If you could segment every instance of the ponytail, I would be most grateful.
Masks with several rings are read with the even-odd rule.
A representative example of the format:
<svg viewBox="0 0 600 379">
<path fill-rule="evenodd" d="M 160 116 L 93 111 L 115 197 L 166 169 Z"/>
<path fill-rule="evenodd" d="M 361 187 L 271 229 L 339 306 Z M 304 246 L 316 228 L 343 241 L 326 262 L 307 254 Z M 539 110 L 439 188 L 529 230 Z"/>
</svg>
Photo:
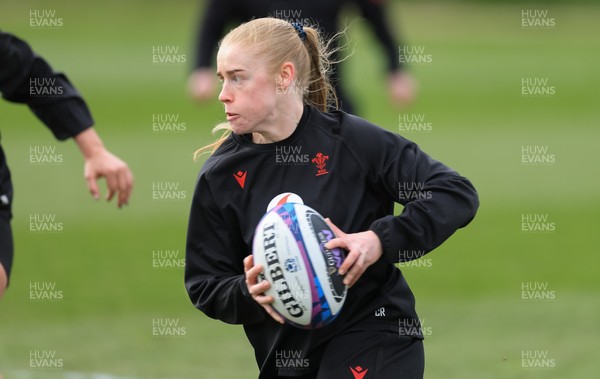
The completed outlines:
<svg viewBox="0 0 600 379">
<path fill-rule="evenodd" d="M 329 48 L 331 41 L 325 45 L 319 35 L 316 29 L 308 26 L 305 30 L 307 37 L 305 43 L 310 62 L 310 75 L 307 94 L 304 99 L 306 103 L 313 105 L 323 111 L 327 111 L 330 109 L 338 109 L 338 99 L 329 78 L 332 62 L 330 58 L 334 51 Z"/>
</svg>

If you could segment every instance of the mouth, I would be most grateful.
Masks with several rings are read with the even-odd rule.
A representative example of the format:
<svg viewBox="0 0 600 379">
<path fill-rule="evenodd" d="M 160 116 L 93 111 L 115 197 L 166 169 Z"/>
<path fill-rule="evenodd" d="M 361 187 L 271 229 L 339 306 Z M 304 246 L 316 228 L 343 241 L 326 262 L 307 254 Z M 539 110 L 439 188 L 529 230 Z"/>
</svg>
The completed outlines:
<svg viewBox="0 0 600 379">
<path fill-rule="evenodd" d="M 240 117 L 240 115 L 238 114 L 233 113 L 229 112 L 226 112 L 226 117 L 228 122 L 234 121 Z"/>
</svg>

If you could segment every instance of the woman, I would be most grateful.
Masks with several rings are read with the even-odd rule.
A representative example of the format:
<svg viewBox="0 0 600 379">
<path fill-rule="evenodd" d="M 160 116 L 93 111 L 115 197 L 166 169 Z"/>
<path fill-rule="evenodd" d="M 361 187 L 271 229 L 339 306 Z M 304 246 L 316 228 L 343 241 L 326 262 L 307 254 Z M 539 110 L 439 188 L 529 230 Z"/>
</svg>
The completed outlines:
<svg viewBox="0 0 600 379">
<path fill-rule="evenodd" d="M 262 18 L 243 24 L 230 32 L 222 41 L 217 58 L 217 76 L 223 81 L 219 100 L 224 103 L 230 133 L 212 145 L 216 149 L 201 169 L 193 198 L 187 237 L 185 282 L 188 293 L 194 305 L 210 317 L 234 324 L 242 324 L 255 352 L 261 378 L 295 377 L 327 379 L 334 378 L 422 378 L 424 369 L 422 337 L 411 291 L 395 263 L 416 258 L 432 250 L 474 217 L 478 204 L 477 194 L 468 180 L 425 154 L 414 143 L 359 118 L 340 111 L 326 113 L 327 104 L 334 96 L 328 80 L 328 53 L 316 30 L 272 18 Z M 329 242 L 328 248 L 341 247 L 348 251 L 340 271 L 350 289 L 342 312 L 332 324 L 320 329 L 307 331 L 285 324 L 269 305 L 274 299 L 263 294 L 270 284 L 256 280 L 263 267 L 253 265 L 250 251 L 255 227 L 273 198 L 283 192 L 292 192 L 300 196 L 305 203 L 327 217 L 337 237 Z M 404 204 L 401 215 L 393 216 L 394 202 Z M 418 188 L 418 192 L 406 197 L 407 188 Z M 398 325 L 414 325 L 404 329 Z"/>
</svg>

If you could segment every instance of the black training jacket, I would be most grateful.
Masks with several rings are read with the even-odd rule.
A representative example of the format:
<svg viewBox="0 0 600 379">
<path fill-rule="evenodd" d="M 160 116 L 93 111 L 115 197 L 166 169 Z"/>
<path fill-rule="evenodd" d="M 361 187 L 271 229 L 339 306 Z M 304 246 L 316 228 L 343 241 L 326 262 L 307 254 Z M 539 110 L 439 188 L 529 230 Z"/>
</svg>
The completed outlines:
<svg viewBox="0 0 600 379">
<path fill-rule="evenodd" d="M 422 152 L 416 144 L 360 118 L 340 111 L 325 113 L 307 105 L 297 128 L 289 138 L 273 144 L 253 144 L 250 135 L 231 135 L 205 163 L 200 172 L 192 201 L 187 238 L 185 284 L 192 303 L 208 316 L 233 324 L 242 324 L 253 347 L 262 378 L 276 376 L 275 353 L 283 351 L 298 351 L 313 364 L 319 361 L 319 352 L 335 334 L 356 330 L 387 330 L 398 334 L 400 323 L 419 325 L 413 295 L 401 272 L 393 263 L 416 258 L 434 249 L 458 229 L 468 224 L 478 209 L 478 196 L 471 183 L 456 172 Z M 276 323 L 249 295 L 245 283 L 243 260 L 250 252 L 255 228 L 272 198 L 283 192 L 295 192 L 310 206 L 348 233 L 372 230 L 379 236 L 383 247 L 383 257 L 370 267 L 349 291 L 342 312 L 333 323 L 321 329 L 308 331 Z M 393 215 L 394 203 L 402 203 L 404 207 L 401 215 Z M 409 334 L 416 338 L 423 338 L 419 327 L 415 327 Z M 279 375 L 293 375 L 297 373 L 279 369 Z M 377 312 L 383 306 L 385 310 L 384 316 Z"/>
<path fill-rule="evenodd" d="M 31 110 L 52 132 L 57 139 L 64 140 L 74 136 L 93 125 L 92 117 L 86 104 L 79 93 L 72 85 L 64 74 L 54 72 L 50 65 L 41 57 L 35 54 L 27 43 L 11 34 L 0 31 L 0 92 L 4 99 L 13 102 L 27 104 Z"/>
</svg>

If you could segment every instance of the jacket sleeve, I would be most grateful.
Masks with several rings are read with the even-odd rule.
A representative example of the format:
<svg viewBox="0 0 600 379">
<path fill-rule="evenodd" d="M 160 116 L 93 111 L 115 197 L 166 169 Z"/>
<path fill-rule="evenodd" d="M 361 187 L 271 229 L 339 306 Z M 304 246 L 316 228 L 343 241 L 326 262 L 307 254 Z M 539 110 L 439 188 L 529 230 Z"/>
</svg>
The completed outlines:
<svg viewBox="0 0 600 379">
<path fill-rule="evenodd" d="M 471 182 L 440 162 L 433 159 L 425 153 L 414 143 L 398 135 L 369 124 L 365 126 L 371 136 L 362 135 L 362 139 L 369 138 L 372 142 L 366 148 L 363 143 L 364 162 L 367 162 L 371 182 L 383 191 L 385 196 L 405 206 L 399 215 L 390 215 L 374 221 L 369 228 L 377 234 L 381 241 L 385 258 L 392 262 L 401 262 L 415 259 L 429 252 L 441 244 L 458 229 L 467 225 L 474 217 L 479 205 L 478 195 Z"/>
<path fill-rule="evenodd" d="M 247 290 L 243 266 L 243 258 L 250 252 L 243 242 L 235 220 L 228 220 L 222 215 L 217 207 L 206 177 L 201 173 L 195 189 L 190 213 L 187 236 L 186 251 L 185 284 L 189 296 L 194 306 L 210 317 L 232 324 L 249 324 L 263 321 L 265 313 L 260 305 L 253 300 Z"/>
<path fill-rule="evenodd" d="M 365 0 L 356 0 L 362 14 L 371 26 L 375 35 L 379 41 L 385 53 L 387 60 L 387 69 L 391 72 L 402 69 L 399 58 L 399 47 L 393 35 L 391 26 L 386 18 L 385 9 L 384 11 L 385 1 Z"/>
<path fill-rule="evenodd" d="M 196 43 L 196 49 L 195 68 L 207 68 L 212 66 L 213 57 L 219 41 L 223 34 L 227 23 L 232 17 L 232 13 L 234 12 L 233 5 L 231 0 L 209 0 L 206 5 L 197 30 Z"/>
<path fill-rule="evenodd" d="M 35 54 L 27 43 L 8 33 L 0 32 L 0 91 L 4 99 L 13 102 L 27 104 L 35 115 L 50 129 L 57 139 L 64 140 L 74 136 L 93 125 L 92 117 L 86 104 L 78 92 L 71 84 L 65 75 L 54 72 L 48 63 L 41 57 Z"/>
</svg>

